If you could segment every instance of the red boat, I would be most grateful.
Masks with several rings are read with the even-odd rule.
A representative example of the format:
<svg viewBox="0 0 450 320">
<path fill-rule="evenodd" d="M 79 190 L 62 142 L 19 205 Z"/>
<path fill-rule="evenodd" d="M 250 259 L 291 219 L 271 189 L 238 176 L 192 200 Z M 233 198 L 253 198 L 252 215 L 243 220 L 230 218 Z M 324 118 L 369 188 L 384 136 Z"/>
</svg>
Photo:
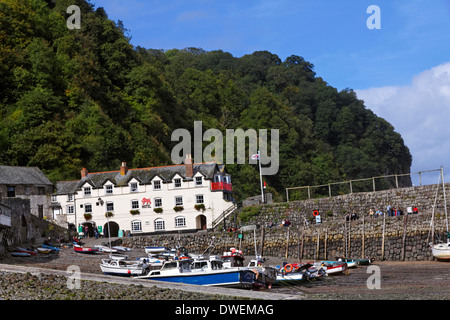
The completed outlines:
<svg viewBox="0 0 450 320">
<path fill-rule="evenodd" d="M 74 245 L 73 247 L 75 252 L 89 254 L 94 254 L 98 252 L 100 250 L 97 248 L 87 247 L 83 247 L 79 245 Z"/>
<path fill-rule="evenodd" d="M 27 253 L 33 256 L 37 254 L 37 252 L 35 250 L 26 248 L 18 247 L 13 251 L 16 252 L 23 253 Z"/>
</svg>

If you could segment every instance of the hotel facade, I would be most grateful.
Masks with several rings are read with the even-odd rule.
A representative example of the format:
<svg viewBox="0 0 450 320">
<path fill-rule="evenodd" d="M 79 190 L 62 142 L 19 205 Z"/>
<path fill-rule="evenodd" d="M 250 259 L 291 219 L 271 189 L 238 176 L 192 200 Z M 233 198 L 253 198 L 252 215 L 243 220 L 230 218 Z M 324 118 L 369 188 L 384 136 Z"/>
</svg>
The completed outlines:
<svg viewBox="0 0 450 320">
<path fill-rule="evenodd" d="M 107 235 L 110 229 L 110 236 L 120 236 L 155 233 L 203 230 L 213 228 L 225 213 L 230 213 L 236 207 L 233 200 L 231 176 L 225 172 L 225 166 L 212 163 L 193 164 L 190 155 L 185 159 L 185 164 L 169 166 L 137 169 L 128 169 L 124 162 L 119 171 L 89 173 L 84 167 L 81 173 L 81 179 L 76 181 L 63 181 L 56 183 L 56 192 L 52 197 L 52 205 L 54 209 L 54 216 L 63 215 L 70 226 L 77 228 L 78 232 L 83 232 L 87 226 L 90 236 L 94 236 L 96 230 L 103 235 Z"/>
</svg>

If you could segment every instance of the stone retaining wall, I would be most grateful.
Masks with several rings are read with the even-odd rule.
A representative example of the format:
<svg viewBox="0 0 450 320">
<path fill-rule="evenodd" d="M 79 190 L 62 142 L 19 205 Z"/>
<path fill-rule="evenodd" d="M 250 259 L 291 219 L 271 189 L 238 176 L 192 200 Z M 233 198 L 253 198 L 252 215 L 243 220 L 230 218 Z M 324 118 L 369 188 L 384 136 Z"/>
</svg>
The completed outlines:
<svg viewBox="0 0 450 320">
<path fill-rule="evenodd" d="M 432 258 L 429 243 L 433 240 L 446 240 L 446 233 L 443 194 L 441 189 L 436 200 L 435 217 L 435 233 L 431 233 L 430 224 L 436 192 L 436 185 L 355 194 L 262 206 L 255 206 L 250 209 L 244 208 L 234 216 L 229 217 L 216 231 L 201 232 L 194 234 L 177 234 L 123 238 L 122 243 L 132 247 L 161 246 L 174 247 L 179 246 L 187 248 L 189 252 L 202 253 L 214 242 L 212 254 L 219 254 L 233 247 L 242 249 L 247 256 L 255 256 L 255 232 L 257 254 L 288 259 L 334 259 L 341 256 L 356 258 L 370 257 L 379 260 L 428 260 Z M 405 211 L 407 206 L 418 206 L 419 214 L 405 215 L 393 217 L 369 217 L 367 213 L 370 208 L 384 210 L 388 203 Z M 228 230 L 230 226 L 238 229 L 244 225 L 254 225 L 259 227 L 254 231 L 241 232 Z M 320 210 L 322 223 L 317 225 L 312 214 L 314 210 Z M 354 210 L 359 216 L 358 220 L 346 221 L 345 216 Z M 292 224 L 288 227 L 280 226 L 283 219 L 288 219 Z M 450 186 L 446 184 L 446 194 L 450 195 Z"/>
</svg>

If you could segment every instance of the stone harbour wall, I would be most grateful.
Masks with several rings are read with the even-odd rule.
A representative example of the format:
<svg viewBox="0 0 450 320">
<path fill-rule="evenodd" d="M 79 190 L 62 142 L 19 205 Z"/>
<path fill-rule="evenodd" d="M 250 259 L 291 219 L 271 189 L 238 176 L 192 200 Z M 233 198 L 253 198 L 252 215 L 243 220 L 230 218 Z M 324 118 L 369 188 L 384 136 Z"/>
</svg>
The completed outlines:
<svg viewBox="0 0 450 320">
<path fill-rule="evenodd" d="M 263 256 L 306 261 L 310 260 L 333 259 L 337 257 L 362 258 L 370 257 L 377 260 L 406 261 L 420 261 L 432 259 L 429 243 L 435 240 L 447 241 L 442 187 L 438 190 L 436 185 L 420 187 L 406 188 L 375 192 L 353 194 L 333 197 L 249 207 L 242 208 L 234 215 L 229 217 L 214 230 L 204 231 L 193 234 L 170 234 L 150 236 L 135 236 L 121 239 L 122 243 L 131 247 L 164 246 L 171 248 L 182 247 L 193 253 L 202 253 L 211 246 L 210 254 L 219 254 L 233 247 L 243 250 L 244 254 L 250 257 L 255 255 L 255 238 L 257 252 Z M 389 217 L 369 217 L 368 212 L 370 208 L 384 211 L 388 203 L 404 211 L 404 215 Z M 407 206 L 418 206 L 419 214 L 406 214 Z M 355 220 L 347 221 L 345 216 L 355 210 L 359 218 Z M 435 233 L 431 232 L 430 223 L 436 198 L 434 221 Z M 318 209 L 321 217 L 321 223 L 317 225 L 312 212 Z M 255 231 L 241 231 L 241 226 L 256 226 Z M 288 219 L 291 223 L 289 227 L 282 226 L 282 221 Z M 450 195 L 450 187 L 446 184 L 446 195 Z"/>
</svg>

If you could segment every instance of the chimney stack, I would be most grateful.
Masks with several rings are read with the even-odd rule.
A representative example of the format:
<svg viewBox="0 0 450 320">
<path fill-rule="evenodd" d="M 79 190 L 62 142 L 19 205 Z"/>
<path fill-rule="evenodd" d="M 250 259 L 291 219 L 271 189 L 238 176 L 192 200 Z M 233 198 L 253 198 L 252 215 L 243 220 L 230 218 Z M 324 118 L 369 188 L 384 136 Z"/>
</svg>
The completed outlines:
<svg viewBox="0 0 450 320">
<path fill-rule="evenodd" d="M 186 171 L 186 178 L 192 178 L 193 176 L 193 161 L 191 155 L 192 154 L 187 154 L 186 157 L 185 161 Z"/>
<path fill-rule="evenodd" d="M 81 171 L 81 178 L 83 178 L 87 176 L 89 172 L 88 171 L 86 168 L 83 168 Z"/>
<path fill-rule="evenodd" d="M 127 173 L 128 169 L 126 165 L 126 162 L 122 162 L 122 165 L 120 171 L 122 176 L 125 176 Z"/>
</svg>

